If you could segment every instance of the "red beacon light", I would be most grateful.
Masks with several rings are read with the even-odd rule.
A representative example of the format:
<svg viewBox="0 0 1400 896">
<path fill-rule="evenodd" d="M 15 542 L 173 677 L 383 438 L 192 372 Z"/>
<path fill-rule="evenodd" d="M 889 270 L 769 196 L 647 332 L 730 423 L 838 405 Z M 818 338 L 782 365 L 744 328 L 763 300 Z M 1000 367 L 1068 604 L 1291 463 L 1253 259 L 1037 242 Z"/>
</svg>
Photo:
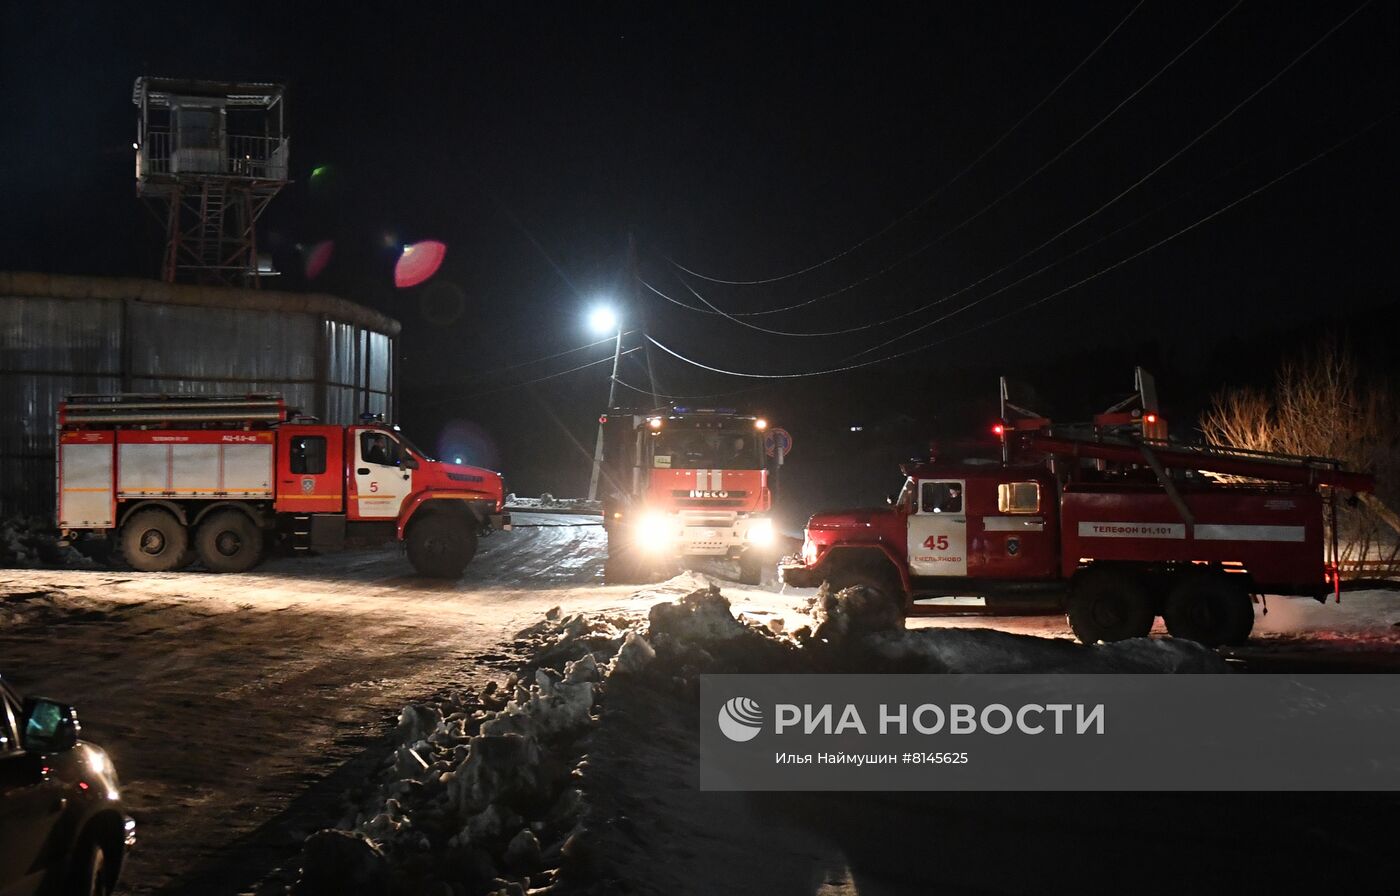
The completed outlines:
<svg viewBox="0 0 1400 896">
<path fill-rule="evenodd" d="M 992 426 L 992 432 L 994 435 L 999 437 L 1004 435 L 1005 431 L 1005 426 L 1001 423 L 997 423 Z"/>
</svg>

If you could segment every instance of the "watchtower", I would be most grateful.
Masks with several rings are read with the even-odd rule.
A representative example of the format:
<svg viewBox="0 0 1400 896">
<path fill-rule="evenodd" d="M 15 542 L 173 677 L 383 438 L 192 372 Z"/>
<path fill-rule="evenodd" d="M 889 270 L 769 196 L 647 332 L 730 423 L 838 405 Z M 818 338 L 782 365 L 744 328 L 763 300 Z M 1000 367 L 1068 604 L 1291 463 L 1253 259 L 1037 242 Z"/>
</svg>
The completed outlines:
<svg viewBox="0 0 1400 896">
<path fill-rule="evenodd" d="M 163 280 L 255 287 L 269 271 L 259 271 L 255 224 L 269 202 L 287 184 L 289 144 L 284 128 L 283 85 L 270 83 L 242 83 L 142 77 L 136 78 L 132 99 L 138 110 L 136 149 L 136 189 L 164 224 L 165 240 L 161 275 Z"/>
</svg>

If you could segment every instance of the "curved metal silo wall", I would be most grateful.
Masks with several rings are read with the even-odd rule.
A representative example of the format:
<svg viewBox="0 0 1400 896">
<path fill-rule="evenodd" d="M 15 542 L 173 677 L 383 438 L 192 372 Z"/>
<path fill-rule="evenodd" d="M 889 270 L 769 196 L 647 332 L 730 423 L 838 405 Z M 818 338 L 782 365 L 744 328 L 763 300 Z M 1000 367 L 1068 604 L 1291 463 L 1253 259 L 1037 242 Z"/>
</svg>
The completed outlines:
<svg viewBox="0 0 1400 896">
<path fill-rule="evenodd" d="M 53 511 L 56 408 L 66 395 L 77 393 L 216 393 L 281 392 L 290 405 L 329 422 L 351 423 L 363 412 L 383 413 L 390 420 L 397 411 L 396 354 L 399 323 L 367 308 L 333 296 L 192 286 L 137 279 L 76 277 L 0 271 L 0 422 L 0 514 L 21 513 L 50 516 Z"/>
</svg>

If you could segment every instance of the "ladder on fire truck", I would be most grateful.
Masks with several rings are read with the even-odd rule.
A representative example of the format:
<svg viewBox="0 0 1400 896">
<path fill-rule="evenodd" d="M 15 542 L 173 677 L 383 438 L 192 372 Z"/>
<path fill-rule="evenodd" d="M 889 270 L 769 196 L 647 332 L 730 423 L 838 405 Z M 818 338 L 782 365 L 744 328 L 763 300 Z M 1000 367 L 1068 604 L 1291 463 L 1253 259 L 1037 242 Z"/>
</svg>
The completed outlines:
<svg viewBox="0 0 1400 896">
<path fill-rule="evenodd" d="M 258 393 L 211 395 L 173 395 L 162 393 L 69 394 L 59 408 L 59 423 L 62 428 L 97 427 L 150 427 L 176 424 L 192 428 L 198 426 L 260 428 L 287 421 L 290 413 L 280 393 Z"/>
<path fill-rule="evenodd" d="M 1004 464 L 1016 458 L 1040 457 L 1058 461 L 1092 461 L 1100 472 L 1146 466 L 1150 470 L 1189 531 L 1195 527 L 1195 518 L 1170 470 L 1199 472 L 1257 483 L 1275 483 L 1322 490 L 1328 522 L 1328 573 L 1339 597 L 1340 591 L 1340 551 L 1337 518 L 1338 491 L 1351 491 L 1354 497 L 1369 498 L 1376 486 L 1372 475 L 1345 470 L 1339 459 L 1269 452 L 1216 445 L 1190 445 L 1171 441 L 1157 402 L 1155 384 L 1151 375 L 1140 367 L 1135 370 L 1136 392 L 1084 425 L 1055 425 L 1049 418 L 1011 402 L 1006 377 L 1001 378 L 1001 421 L 993 430 L 1002 439 Z M 1069 474 L 1072 478 L 1079 472 L 1072 468 Z"/>
<path fill-rule="evenodd" d="M 1345 470 L 1339 459 L 1260 451 L 1219 445 L 1191 445 L 1171 441 L 1157 403 L 1155 385 L 1149 372 L 1136 368 L 1137 392 L 1095 417 L 1090 424 L 1056 425 L 1048 418 L 1010 402 L 1006 377 L 1001 380 L 1002 419 L 995 431 L 1003 440 L 1003 461 L 1009 461 L 1012 455 L 1037 454 L 1094 461 L 1102 465 L 1141 465 L 1151 469 L 1171 495 L 1175 490 L 1166 469 L 1191 470 L 1223 476 L 1366 493 L 1374 490 L 1374 479 L 1371 475 Z"/>
</svg>

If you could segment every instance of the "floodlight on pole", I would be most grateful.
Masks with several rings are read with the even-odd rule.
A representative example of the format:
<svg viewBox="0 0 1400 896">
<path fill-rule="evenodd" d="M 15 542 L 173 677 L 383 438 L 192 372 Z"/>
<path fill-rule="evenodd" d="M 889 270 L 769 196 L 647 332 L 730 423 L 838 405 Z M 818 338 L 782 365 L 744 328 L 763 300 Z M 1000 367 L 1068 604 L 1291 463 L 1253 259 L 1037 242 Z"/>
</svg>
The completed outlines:
<svg viewBox="0 0 1400 896">
<path fill-rule="evenodd" d="M 589 325 L 593 332 L 600 334 L 609 333 L 619 329 L 617 313 L 609 306 L 605 305 L 598 305 L 591 310 L 588 317 Z"/>
<path fill-rule="evenodd" d="M 623 334 L 620 318 L 610 305 L 599 304 L 590 311 L 588 318 L 590 328 L 596 333 L 616 332 L 615 347 L 607 408 L 610 412 L 615 407 L 617 380 Z M 604 424 L 600 418 L 595 446 L 595 452 L 589 486 L 588 501 L 596 500 L 598 482 L 600 477 L 604 444 Z"/>
</svg>

